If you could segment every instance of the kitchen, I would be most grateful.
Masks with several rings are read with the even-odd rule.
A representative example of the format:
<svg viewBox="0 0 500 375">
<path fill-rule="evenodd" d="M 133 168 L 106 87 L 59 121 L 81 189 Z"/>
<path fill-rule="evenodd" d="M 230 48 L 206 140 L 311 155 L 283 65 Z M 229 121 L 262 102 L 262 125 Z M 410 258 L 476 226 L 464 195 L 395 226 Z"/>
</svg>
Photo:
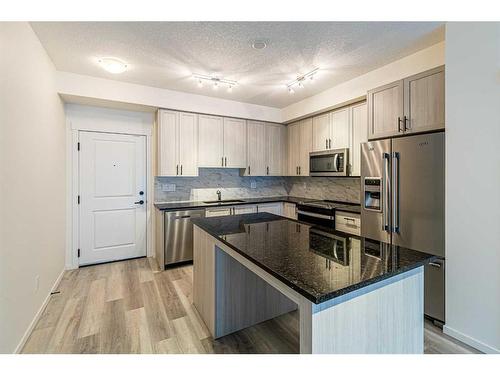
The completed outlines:
<svg viewBox="0 0 500 375">
<path fill-rule="evenodd" d="M 471 30 L 489 36 L 492 26 L 430 22 L 385 25 L 364 23 L 365 33 L 379 32 L 387 39 L 404 34 L 380 64 L 370 53 L 362 56 L 369 69 L 337 80 L 324 65 L 301 68 L 271 96 L 246 84 L 243 75 L 216 76 L 194 72 L 177 84 L 147 84 L 153 74 L 131 57 L 119 61 L 103 57 L 79 67 L 62 53 L 79 35 L 109 28 L 116 35 L 127 31 L 149 35 L 172 32 L 187 39 L 192 32 L 235 33 L 246 47 L 233 50 L 257 61 L 265 54 L 280 50 L 280 34 L 291 28 L 298 35 L 307 27 L 338 34 L 335 23 L 320 25 L 301 24 L 274 26 L 273 33 L 264 22 L 250 32 L 243 23 L 220 25 L 216 23 L 94 24 L 35 22 L 11 26 L 6 32 L 23 33 L 45 50 L 56 66 L 54 89 L 59 99 L 65 171 L 64 237 L 61 241 L 63 272 L 40 282 L 48 292 L 27 325 L 16 330 L 16 351 L 24 353 L 365 353 L 497 353 L 494 331 L 486 334 L 480 322 L 461 324 L 470 311 L 459 303 L 467 289 L 456 275 L 464 260 L 457 255 L 460 221 L 454 221 L 452 197 L 460 175 L 456 146 L 449 141 L 457 137 L 452 113 L 462 92 L 449 81 L 466 69 L 452 53 L 460 51 L 459 39 Z M 91 43 L 81 43 L 73 52 L 76 57 L 93 54 Z M 483 311 L 486 323 L 497 301 L 487 301 L 492 305 Z M 372 41 L 372 52 L 385 41 Z M 185 39 L 171 40 L 179 49 Z M 38 289 L 39 271 L 33 271 Z M 354 37 L 347 25 L 342 31 Z M 268 39 L 254 38 L 267 32 Z"/>
</svg>

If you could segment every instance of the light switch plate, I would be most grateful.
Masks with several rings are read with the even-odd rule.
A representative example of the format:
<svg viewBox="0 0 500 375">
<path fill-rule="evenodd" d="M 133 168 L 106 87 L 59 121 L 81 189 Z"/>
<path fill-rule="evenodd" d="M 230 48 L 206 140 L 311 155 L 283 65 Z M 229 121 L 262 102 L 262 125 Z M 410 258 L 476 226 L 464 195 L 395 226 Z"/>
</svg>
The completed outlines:
<svg viewBox="0 0 500 375">
<path fill-rule="evenodd" d="M 175 192 L 176 190 L 176 185 L 174 184 L 162 184 L 162 191 L 165 192 Z"/>
<path fill-rule="evenodd" d="M 251 187 L 252 189 L 256 189 L 256 181 L 251 181 Z"/>
</svg>

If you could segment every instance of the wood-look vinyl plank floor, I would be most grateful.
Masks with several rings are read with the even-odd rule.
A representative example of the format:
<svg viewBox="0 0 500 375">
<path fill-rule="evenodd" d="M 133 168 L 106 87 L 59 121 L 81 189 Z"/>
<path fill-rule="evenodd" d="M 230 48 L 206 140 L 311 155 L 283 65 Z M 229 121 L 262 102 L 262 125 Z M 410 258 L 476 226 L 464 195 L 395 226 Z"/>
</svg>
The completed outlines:
<svg viewBox="0 0 500 375">
<path fill-rule="evenodd" d="M 81 268 L 65 272 L 58 289 L 60 293 L 52 295 L 42 315 L 21 353 L 147 353 L 170 354 L 191 353 L 299 353 L 299 317 L 296 311 L 262 323 L 216 340 L 212 339 L 207 328 L 192 304 L 192 265 L 157 272 L 153 259 L 142 258 Z M 443 334 L 439 328 L 425 321 L 425 353 L 477 353 L 477 351 Z"/>
</svg>

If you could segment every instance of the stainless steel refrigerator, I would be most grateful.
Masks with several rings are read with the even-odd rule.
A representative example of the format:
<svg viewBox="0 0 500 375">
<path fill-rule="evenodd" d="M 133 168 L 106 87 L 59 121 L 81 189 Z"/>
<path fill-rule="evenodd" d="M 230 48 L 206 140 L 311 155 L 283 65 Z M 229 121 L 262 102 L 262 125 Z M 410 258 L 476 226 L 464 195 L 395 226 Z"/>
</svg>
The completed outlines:
<svg viewBox="0 0 500 375">
<path fill-rule="evenodd" d="M 445 199 L 445 152 L 444 133 L 435 133 L 372 141 L 362 144 L 361 151 L 361 231 L 363 236 L 440 256 L 442 259 L 431 263 L 425 267 L 425 299 L 424 306 L 425 314 L 434 319 L 443 322 L 445 318 L 444 290 L 445 254 L 445 223 L 444 219 Z"/>
</svg>

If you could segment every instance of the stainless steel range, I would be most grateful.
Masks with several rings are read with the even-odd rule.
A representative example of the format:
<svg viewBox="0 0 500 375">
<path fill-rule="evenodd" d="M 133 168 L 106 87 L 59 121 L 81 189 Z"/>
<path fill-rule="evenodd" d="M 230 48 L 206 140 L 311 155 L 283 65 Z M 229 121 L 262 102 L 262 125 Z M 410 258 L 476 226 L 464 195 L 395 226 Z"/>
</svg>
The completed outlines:
<svg viewBox="0 0 500 375">
<path fill-rule="evenodd" d="M 328 200 L 319 200 L 313 201 L 303 202 L 297 205 L 298 220 L 323 227 L 334 229 L 335 227 L 335 209 L 346 206 L 346 203 L 339 202 Z"/>
</svg>

